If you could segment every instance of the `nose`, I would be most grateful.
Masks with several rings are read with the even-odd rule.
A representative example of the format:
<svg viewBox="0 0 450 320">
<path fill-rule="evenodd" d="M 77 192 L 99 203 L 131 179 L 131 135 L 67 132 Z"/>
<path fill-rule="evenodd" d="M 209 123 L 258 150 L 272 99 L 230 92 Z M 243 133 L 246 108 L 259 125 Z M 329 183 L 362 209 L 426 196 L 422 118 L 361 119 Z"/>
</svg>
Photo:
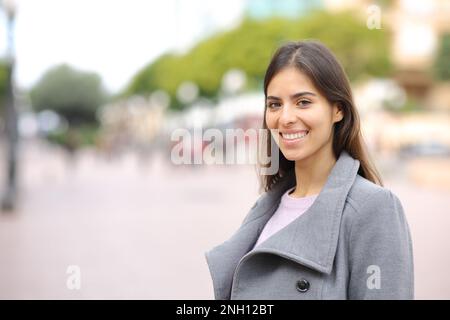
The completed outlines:
<svg viewBox="0 0 450 320">
<path fill-rule="evenodd" d="M 279 120 L 280 124 L 284 126 L 288 126 L 293 123 L 297 120 L 297 116 L 295 110 L 295 108 L 289 104 L 287 104 L 282 108 L 281 113 Z"/>
</svg>

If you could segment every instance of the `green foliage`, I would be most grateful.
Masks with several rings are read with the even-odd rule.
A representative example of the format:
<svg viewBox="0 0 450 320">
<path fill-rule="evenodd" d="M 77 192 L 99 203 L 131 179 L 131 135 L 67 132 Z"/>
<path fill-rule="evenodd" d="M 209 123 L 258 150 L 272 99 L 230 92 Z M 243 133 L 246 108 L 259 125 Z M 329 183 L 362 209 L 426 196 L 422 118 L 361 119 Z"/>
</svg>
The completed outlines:
<svg viewBox="0 0 450 320">
<path fill-rule="evenodd" d="M 7 81 L 7 68 L 6 64 L 0 61 L 0 116 L 5 107 L 4 107 L 6 99 Z"/>
<path fill-rule="evenodd" d="M 78 148 L 84 146 L 95 145 L 99 130 L 98 126 L 88 125 L 83 125 L 75 128 L 69 128 L 68 130 L 49 133 L 46 138 L 51 142 L 60 145 L 69 151 L 73 152 Z"/>
<path fill-rule="evenodd" d="M 184 107 L 176 99 L 176 90 L 183 81 L 193 81 L 198 85 L 202 96 L 214 99 L 220 92 L 221 80 L 226 71 L 232 68 L 242 69 L 248 75 L 248 89 L 261 89 L 263 77 L 271 57 L 278 46 L 289 40 L 318 39 L 327 45 L 339 58 L 351 80 L 356 80 L 368 76 L 385 76 L 389 75 L 391 68 L 388 51 L 388 33 L 384 30 L 369 30 L 366 26 L 364 21 L 357 19 L 352 12 L 345 12 L 334 14 L 318 11 L 298 20 L 290 20 L 276 17 L 266 20 L 257 20 L 245 19 L 237 29 L 215 35 L 200 43 L 187 53 L 183 55 L 165 54 L 139 72 L 133 79 L 123 95 L 146 94 L 158 89 L 166 90 L 172 99 L 171 109 L 180 109 Z"/>
<path fill-rule="evenodd" d="M 54 111 L 66 118 L 70 126 L 79 126 L 85 124 L 96 123 L 96 110 L 103 104 L 105 97 L 101 84 L 101 80 L 96 74 L 92 73 L 77 71 L 66 65 L 62 65 L 48 70 L 31 91 L 31 97 L 33 108 L 37 111 L 49 109 Z"/>
<path fill-rule="evenodd" d="M 441 38 L 441 42 L 439 47 L 434 65 L 434 74 L 436 79 L 446 81 L 450 80 L 450 34 L 444 34 Z"/>
</svg>

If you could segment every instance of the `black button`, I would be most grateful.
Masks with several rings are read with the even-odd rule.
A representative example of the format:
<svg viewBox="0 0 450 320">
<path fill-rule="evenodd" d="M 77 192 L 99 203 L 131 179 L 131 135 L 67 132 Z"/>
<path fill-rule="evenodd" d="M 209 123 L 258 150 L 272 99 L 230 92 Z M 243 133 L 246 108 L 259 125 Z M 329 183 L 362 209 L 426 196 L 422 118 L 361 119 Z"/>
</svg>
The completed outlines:
<svg viewBox="0 0 450 320">
<path fill-rule="evenodd" d="M 300 279 L 302 280 L 297 281 L 297 286 L 296 286 L 298 291 L 302 292 L 306 292 L 309 288 L 310 287 L 310 283 L 305 279 Z"/>
</svg>

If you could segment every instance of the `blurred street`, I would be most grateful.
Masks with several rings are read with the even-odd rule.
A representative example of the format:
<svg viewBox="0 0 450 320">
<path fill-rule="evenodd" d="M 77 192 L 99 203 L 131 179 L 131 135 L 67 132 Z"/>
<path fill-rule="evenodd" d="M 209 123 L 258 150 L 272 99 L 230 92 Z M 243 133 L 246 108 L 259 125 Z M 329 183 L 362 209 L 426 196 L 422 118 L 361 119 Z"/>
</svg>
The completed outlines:
<svg viewBox="0 0 450 320">
<path fill-rule="evenodd" d="M 17 212 L 0 215 L 0 299 L 208 299 L 213 298 L 212 285 L 204 256 L 205 251 L 227 239 L 239 225 L 257 197 L 257 183 L 254 168 L 250 166 L 173 167 L 160 153 L 143 159 L 133 153 L 112 159 L 89 149 L 81 150 L 72 161 L 63 151 L 43 142 L 33 141 L 22 144 L 20 187 L 20 204 Z M 445 281 L 447 272 L 450 268 L 450 244 L 447 240 L 450 223 L 450 186 L 449 179 L 438 182 L 421 180 L 420 176 L 443 178 L 429 170 L 449 169 L 450 160 L 425 160 L 403 163 L 398 160 L 376 159 L 386 186 L 398 195 L 405 209 L 413 237 L 415 255 L 416 299 L 450 299 L 450 281 Z M 67 277 L 66 270 L 72 264 L 81 268 L 81 290 L 69 290 L 66 285 Z"/>
</svg>

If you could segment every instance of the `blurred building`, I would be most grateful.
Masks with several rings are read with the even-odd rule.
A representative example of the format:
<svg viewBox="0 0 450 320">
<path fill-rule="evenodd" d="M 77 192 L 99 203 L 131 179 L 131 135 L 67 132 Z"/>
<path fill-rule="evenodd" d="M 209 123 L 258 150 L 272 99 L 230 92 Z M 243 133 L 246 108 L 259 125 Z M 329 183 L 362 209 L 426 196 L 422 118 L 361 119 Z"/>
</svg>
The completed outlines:
<svg viewBox="0 0 450 320">
<path fill-rule="evenodd" d="M 409 95 L 421 102 L 430 109 L 443 109 L 450 110 L 450 83 L 437 83 L 433 78 L 432 70 L 437 51 L 444 35 L 450 33 L 450 2 L 446 0 L 414 1 L 397 0 L 392 3 L 387 16 L 388 22 L 393 32 L 392 58 L 396 68 L 396 79 Z"/>
</svg>

